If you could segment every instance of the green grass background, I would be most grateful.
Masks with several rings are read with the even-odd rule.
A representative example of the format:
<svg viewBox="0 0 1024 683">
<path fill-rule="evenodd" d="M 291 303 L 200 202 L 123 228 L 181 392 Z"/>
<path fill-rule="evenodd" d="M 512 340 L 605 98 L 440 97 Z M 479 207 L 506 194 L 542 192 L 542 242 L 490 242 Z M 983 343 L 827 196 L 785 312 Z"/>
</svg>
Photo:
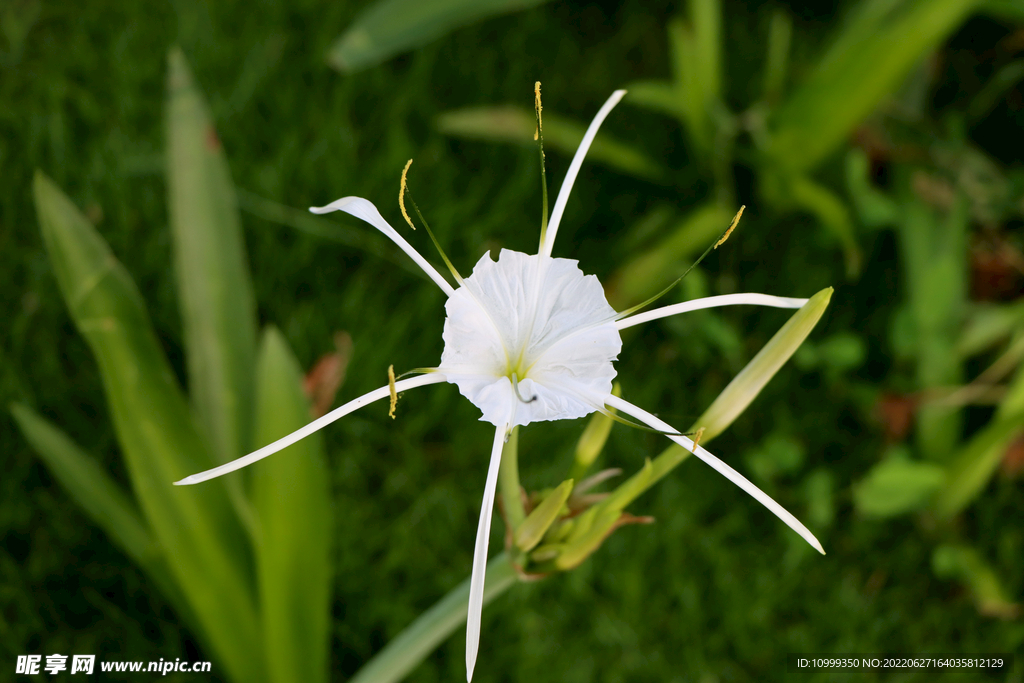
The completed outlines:
<svg viewBox="0 0 1024 683">
<path fill-rule="evenodd" d="M 665 2 L 554 4 L 478 24 L 365 72 L 343 76 L 327 67 L 323 54 L 364 3 L 262 2 L 210 4 L 183 0 L 165 3 L 45 3 L 23 37 L 7 29 L 0 89 L 0 404 L 23 400 L 59 424 L 126 485 L 96 366 L 66 313 L 40 239 L 29 185 L 35 167 L 47 172 L 92 219 L 141 288 L 163 346 L 184 380 L 180 322 L 174 292 L 163 173 L 163 104 L 167 48 L 180 43 L 211 105 L 237 188 L 301 208 L 351 194 L 367 197 L 397 226 L 398 172 L 411 156 L 414 194 L 452 260 L 466 273 L 487 248 L 536 249 L 541 198 L 535 149 L 448 139 L 434 130 L 435 116 L 456 107 L 507 102 L 530 106 L 534 80 L 542 80 L 548 109 L 586 122 L 612 90 L 634 79 L 668 76 L 664 22 L 677 8 Z M 802 297 L 834 284 L 833 304 L 811 339 L 852 331 L 868 344 L 865 363 L 842 376 L 787 367 L 712 450 L 739 467 L 773 434 L 794 440 L 806 457 L 792 473 L 759 483 L 817 533 L 830 554 L 821 558 L 758 504 L 698 461 L 687 462 L 630 510 L 658 518 L 655 525 L 621 529 L 577 571 L 513 589 L 486 609 L 476 681 L 783 681 L 786 652 L 1020 652 L 1024 624 L 980 617 L 963 588 L 930 572 L 931 541 L 912 518 L 877 523 L 852 510 L 850 488 L 879 458 L 883 438 L 858 397 L 892 377 L 886 333 L 901 292 L 896 249 L 889 233 L 860 234 L 867 265 L 859 279 L 847 281 L 840 253 L 808 217 L 777 218 L 759 209 L 739 167 L 739 200 L 749 205 L 740 233 L 705 262 L 710 287 Z M 336 577 L 331 667 L 333 680 L 345 680 L 409 622 L 468 574 L 491 429 L 451 385 L 409 391 L 392 422 L 383 403 L 371 406 L 325 430 L 336 498 Z M 208 659 L 149 582 L 70 501 L 3 412 L 0 418 L 0 680 L 9 680 L 18 653 L 94 653 L 104 660 Z M 306 368 L 331 349 L 333 331 L 348 330 L 356 345 L 341 401 L 384 384 L 388 363 L 402 369 L 436 364 L 442 348 L 443 296 L 433 285 L 378 258 L 242 214 L 261 323 L 279 325 Z M 694 169 L 675 123 L 624 103 L 610 116 L 607 129 L 673 169 L 670 182 L 652 186 L 589 163 L 581 171 L 554 250 L 605 280 L 637 248 L 630 228 L 658 201 L 684 209 L 706 196 L 706 181 Z M 734 358 L 713 349 L 687 319 L 650 325 L 626 338 L 618 369 L 625 396 L 680 426 L 695 418 L 786 318 L 785 312 L 735 309 L 722 314 L 743 336 Z M 1021 482 L 998 478 L 958 522 L 1004 578 L 1011 597 L 1024 595 Z M 725 15 L 730 100 L 749 101 L 759 86 L 762 46 L 770 7 L 727 1 Z M 553 485 L 566 472 L 582 422 L 532 425 L 520 438 L 522 478 L 527 489 Z M 616 426 L 600 463 L 634 470 L 664 447 L 663 437 Z M 795 71 L 820 46 L 842 8 L 796 3 Z M 412 675 L 414 681 L 461 680 L 464 671 L 461 629 Z M 825 509 L 809 510 L 808 481 L 830 480 L 834 493 Z M 548 154 L 552 196 L 569 159 Z M 908 673 L 842 680 L 937 680 L 936 675 Z M 409 238 L 426 254 L 432 250 L 419 232 Z M 983 32 L 989 25 L 972 22 L 958 33 Z"/>
</svg>

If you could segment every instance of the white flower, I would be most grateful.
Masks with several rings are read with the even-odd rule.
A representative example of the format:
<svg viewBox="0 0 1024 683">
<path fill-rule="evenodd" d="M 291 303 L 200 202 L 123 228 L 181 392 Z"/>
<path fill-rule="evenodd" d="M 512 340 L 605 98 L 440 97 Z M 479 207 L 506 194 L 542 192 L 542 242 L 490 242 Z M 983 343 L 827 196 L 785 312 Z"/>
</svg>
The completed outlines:
<svg viewBox="0 0 1024 683">
<path fill-rule="evenodd" d="M 753 496 L 822 553 L 821 544 L 798 520 L 729 466 L 647 411 L 611 394 L 614 364 L 622 345 L 619 331 L 629 326 L 688 311 L 725 305 L 748 304 L 797 309 L 808 300 L 749 294 L 715 296 L 656 309 L 621 319 L 608 303 L 597 277 L 583 274 L 575 261 L 550 256 L 568 196 L 584 157 L 605 117 L 626 92 L 619 90 L 610 97 L 595 117 L 578 149 L 555 202 L 548 227 L 536 256 L 502 249 L 496 262 L 486 253 L 456 290 L 383 218 L 373 204 L 359 197 L 346 197 L 311 211 L 320 214 L 341 210 L 372 224 L 405 251 L 448 296 L 443 337 L 445 343 L 440 365 L 430 373 L 384 386 L 349 402 L 290 435 L 237 460 L 181 480 L 177 484 L 195 484 L 247 466 L 282 449 L 355 410 L 396 392 L 445 381 L 457 385 L 460 392 L 482 411 L 481 419 L 496 425 L 476 538 L 467 621 L 467 680 L 471 680 L 477 654 L 490 526 L 503 442 L 512 428 L 540 421 L 580 418 L 605 407 L 617 409 L 661 432 L 696 455 Z"/>
</svg>

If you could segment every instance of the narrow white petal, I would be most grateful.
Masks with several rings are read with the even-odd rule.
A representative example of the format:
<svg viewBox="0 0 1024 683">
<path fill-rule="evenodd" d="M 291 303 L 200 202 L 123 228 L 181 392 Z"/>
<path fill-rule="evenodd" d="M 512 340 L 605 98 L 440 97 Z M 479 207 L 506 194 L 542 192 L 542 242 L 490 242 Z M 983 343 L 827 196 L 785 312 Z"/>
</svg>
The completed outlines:
<svg viewBox="0 0 1024 683">
<path fill-rule="evenodd" d="M 439 272 L 422 257 L 381 215 L 375 206 L 366 199 L 351 196 L 339 199 L 323 207 L 310 207 L 310 212 L 317 214 L 324 214 L 339 210 L 361 219 L 375 227 L 391 240 L 413 259 L 416 264 L 450 297 L 454 292 L 452 286 L 441 276 Z"/>
<path fill-rule="evenodd" d="M 741 293 L 735 294 L 707 297 L 655 309 L 619 320 L 616 324 L 619 330 L 642 323 L 682 313 L 708 308 L 732 305 L 745 304 L 779 308 L 796 309 L 807 303 L 808 299 L 781 297 L 756 293 Z"/>
<path fill-rule="evenodd" d="M 467 681 L 471 681 L 478 652 L 484 592 L 484 584 L 486 571 L 490 528 L 497 481 L 501 457 L 507 425 L 499 425 L 496 429 L 487 476 L 476 538 L 471 578 L 467 620 L 466 649 Z"/>
<path fill-rule="evenodd" d="M 591 123 L 575 154 L 555 202 L 543 244 L 539 253 L 547 256 L 551 255 L 556 234 L 572 187 L 586 155 L 602 123 L 610 112 L 626 93 L 626 90 L 617 90 L 612 94 L 601 108 Z"/>
<path fill-rule="evenodd" d="M 174 483 L 177 485 L 188 485 L 200 483 L 240 469 L 277 452 L 287 447 L 346 415 L 370 403 L 390 396 L 389 386 L 385 385 L 343 405 L 290 434 L 252 453 L 220 466 L 187 477 Z M 399 392 L 418 387 L 446 381 L 446 377 L 439 373 L 432 373 L 396 382 L 395 389 Z"/>
<path fill-rule="evenodd" d="M 724 462 L 708 452 L 702 447 L 698 446 L 694 454 L 760 502 L 821 553 L 826 554 L 821 545 L 811 532 L 791 514 L 758 488 Z M 617 409 L 645 423 L 652 428 L 667 432 L 678 432 L 674 428 L 642 409 L 614 395 L 609 395 L 606 400 L 607 405 Z M 689 438 L 680 435 L 667 437 L 689 450 L 693 451 L 693 443 Z"/>
</svg>

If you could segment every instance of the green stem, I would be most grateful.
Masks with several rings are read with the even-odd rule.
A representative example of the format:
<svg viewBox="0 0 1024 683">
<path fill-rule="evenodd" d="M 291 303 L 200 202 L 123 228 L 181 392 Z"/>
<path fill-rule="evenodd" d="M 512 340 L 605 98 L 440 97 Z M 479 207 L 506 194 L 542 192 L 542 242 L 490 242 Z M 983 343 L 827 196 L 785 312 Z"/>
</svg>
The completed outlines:
<svg viewBox="0 0 1024 683">
<path fill-rule="evenodd" d="M 402 679 L 455 630 L 463 624 L 467 618 L 470 581 L 468 577 L 393 639 L 375 656 L 355 674 L 349 683 L 393 683 Z M 492 560 L 487 567 L 485 582 L 484 606 L 516 583 L 516 575 L 507 555 L 503 552 Z"/>
<path fill-rule="evenodd" d="M 519 428 L 515 426 L 503 448 L 499 473 L 499 483 L 505 517 L 510 529 L 514 533 L 524 521 L 526 516 L 521 497 L 521 489 L 518 468 L 518 436 Z"/>
</svg>

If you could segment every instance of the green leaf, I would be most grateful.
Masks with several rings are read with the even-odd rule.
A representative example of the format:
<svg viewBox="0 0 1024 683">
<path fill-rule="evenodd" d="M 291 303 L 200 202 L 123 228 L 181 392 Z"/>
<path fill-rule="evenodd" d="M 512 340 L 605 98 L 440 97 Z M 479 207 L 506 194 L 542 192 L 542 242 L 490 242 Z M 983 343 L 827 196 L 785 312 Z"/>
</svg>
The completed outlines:
<svg viewBox="0 0 1024 683">
<path fill-rule="evenodd" d="M 875 109 L 884 98 L 895 90 L 920 59 L 936 48 L 961 23 L 977 4 L 977 0 L 910 0 L 895 3 L 891 0 L 867 0 L 859 5 L 859 14 L 843 24 L 844 30 L 806 81 L 780 107 L 773 116 L 771 154 L 779 164 L 793 171 L 809 171 L 845 142 L 850 132 Z"/>
<path fill-rule="evenodd" d="M 1024 300 L 1015 303 L 1001 304 L 986 302 L 973 302 L 968 304 L 965 324 L 957 342 L 957 353 L 964 358 L 975 355 L 992 347 L 1018 329 L 1024 329 Z"/>
<path fill-rule="evenodd" d="M 810 333 L 826 309 L 833 291 L 831 287 L 817 293 L 787 321 L 765 346 L 729 384 L 691 428 L 691 432 L 704 428 L 700 441 L 703 446 L 721 433 L 743 412 Z M 602 505 L 611 501 L 623 508 L 693 454 L 674 442 L 643 469 L 622 485 Z"/>
<path fill-rule="evenodd" d="M 542 502 L 534 508 L 519 527 L 515 529 L 514 542 L 517 548 L 524 552 L 529 552 L 539 543 L 558 516 L 573 490 L 574 481 L 570 479 L 563 482 L 544 498 Z"/>
<path fill-rule="evenodd" d="M 815 294 L 803 307 L 799 309 L 730 383 L 693 425 L 693 430 L 703 428 L 702 443 L 706 443 L 724 431 L 741 414 L 808 336 L 826 309 L 834 290 L 830 287 Z"/>
<path fill-rule="evenodd" d="M 719 0 L 689 0 L 688 5 L 688 16 L 686 21 L 674 20 L 668 24 L 669 40 L 672 52 L 673 78 L 678 85 L 684 119 L 694 145 L 705 154 L 713 148 L 716 131 L 715 110 L 720 106 L 721 76 L 721 10 Z"/>
<path fill-rule="evenodd" d="M 979 495 L 994 474 L 1010 443 L 1024 432 L 1024 364 L 1018 370 L 992 421 L 976 434 L 950 463 L 945 484 L 936 497 L 935 510 L 940 517 L 948 518 L 960 512 Z"/>
<path fill-rule="evenodd" d="M 260 625 L 247 570 L 248 558 L 244 532 L 238 523 L 221 482 L 199 487 L 173 487 L 172 482 L 209 467 L 214 463 L 153 331 L 141 297 L 132 280 L 93 227 L 63 193 L 41 171 L 36 173 L 34 185 L 35 202 L 44 243 L 71 317 L 89 345 L 99 365 L 109 409 L 125 457 L 136 498 L 210 644 L 232 679 L 249 682 L 264 681 L 263 667 L 251 653 L 261 651 Z"/>
<path fill-rule="evenodd" d="M 489 17 L 527 9 L 542 4 L 548 0 L 379 0 L 360 15 L 353 24 L 337 39 L 328 52 L 327 61 L 333 67 L 344 72 L 355 72 L 378 64 L 400 53 L 423 45 L 459 28 Z"/>
<path fill-rule="evenodd" d="M 328 679 L 327 656 L 330 638 L 332 515 L 329 486 L 330 478 L 319 433 L 311 435 L 252 468 L 251 476 L 252 502 L 258 520 L 259 538 L 257 564 L 269 677 L 271 681 L 324 681 Z M 284 338 L 274 327 L 264 332 L 258 360 L 256 429 L 254 446 L 259 447 L 299 429 L 311 420 L 310 405 L 302 389 L 303 374 Z"/>
<path fill-rule="evenodd" d="M 101 467 L 60 429 L 24 405 L 13 403 L 10 409 L 22 433 L 52 474 L 75 501 L 110 538 L 120 549 L 153 578 L 167 598 L 178 607 L 184 606 L 176 586 L 173 582 L 159 546 L 128 495 L 109 476 Z"/>
<path fill-rule="evenodd" d="M 168 194 L 178 290 L 187 354 L 190 393 L 197 417 L 212 440 L 218 464 L 238 458 L 250 450 L 252 422 L 253 372 L 255 365 L 255 305 L 245 257 L 240 221 L 229 170 L 207 107 L 193 79 L 181 50 L 173 47 L 168 56 L 167 132 Z"/>
<path fill-rule="evenodd" d="M 956 332 L 961 326 L 967 307 L 967 261 L 969 216 L 967 200 L 960 195 L 947 215 L 941 215 L 912 195 L 908 189 L 902 202 L 903 214 L 898 225 L 899 244 L 907 282 L 906 288 L 914 330 L 918 389 L 928 389 L 960 385 L 963 380 L 962 362 L 957 350 Z M 924 405 L 917 411 L 916 436 L 919 452 L 929 460 L 947 461 L 960 437 L 961 419 L 959 412 L 940 405 Z"/>
<path fill-rule="evenodd" d="M 792 36 L 792 21 L 787 13 L 780 9 L 775 9 L 772 14 L 769 29 L 765 62 L 765 69 L 763 83 L 763 98 L 769 102 L 775 102 L 780 96 L 786 83 L 791 40 Z"/>
<path fill-rule="evenodd" d="M 893 456 L 881 462 L 872 469 L 865 480 L 854 486 L 854 502 L 859 511 L 867 515 L 877 517 L 887 517 L 903 514 L 920 508 L 926 505 L 945 480 L 946 475 L 943 468 L 933 463 L 919 462 Z"/>
<path fill-rule="evenodd" d="M 491 141 L 510 142 L 532 146 L 536 144 L 533 137 L 536 130 L 536 117 L 532 111 L 513 106 L 496 106 L 492 107 L 474 107 L 445 112 L 437 118 L 437 127 L 443 133 L 452 136 Z M 602 131 L 598 133 L 588 153 L 588 160 L 602 164 L 620 172 L 646 180 L 658 180 L 664 176 L 664 170 L 640 151 Z M 546 107 L 543 117 L 544 144 L 546 150 L 554 150 L 571 157 L 576 151 L 586 132 L 587 125 L 553 114 Z"/>
<path fill-rule="evenodd" d="M 978 609 L 982 614 L 1007 619 L 1017 618 L 1021 611 L 1020 605 L 1012 602 L 1002 582 L 994 571 L 976 550 L 964 545 L 945 544 L 935 548 L 932 557 L 932 569 L 938 577 L 958 579 L 968 584 Z"/>
</svg>

